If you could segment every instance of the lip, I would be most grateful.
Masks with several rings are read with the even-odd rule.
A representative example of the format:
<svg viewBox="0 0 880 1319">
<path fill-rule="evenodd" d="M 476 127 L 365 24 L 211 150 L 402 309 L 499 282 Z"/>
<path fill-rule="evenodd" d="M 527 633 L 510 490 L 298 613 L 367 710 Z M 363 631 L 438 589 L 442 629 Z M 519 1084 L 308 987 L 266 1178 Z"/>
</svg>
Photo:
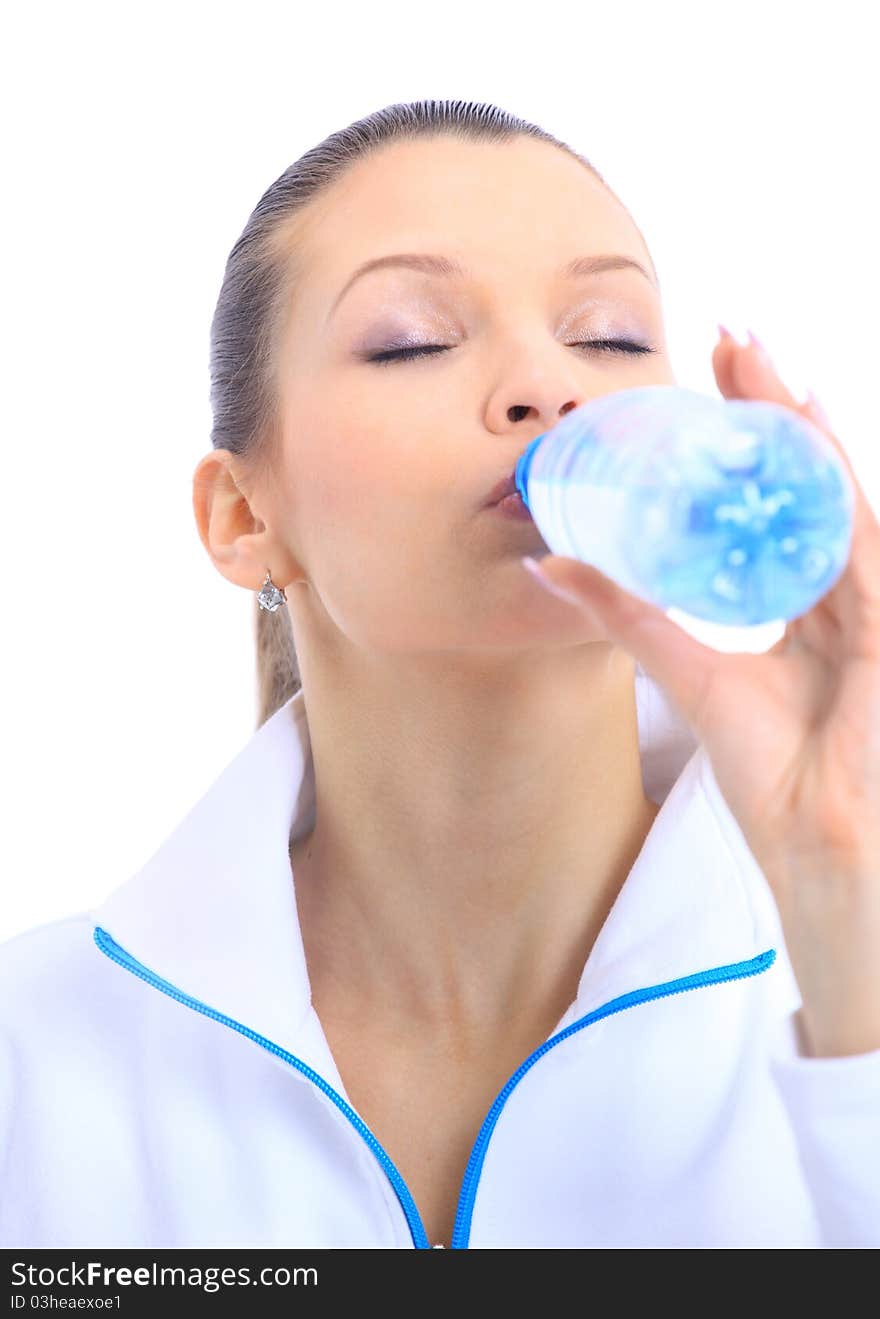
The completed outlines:
<svg viewBox="0 0 880 1319">
<path fill-rule="evenodd" d="M 520 493 L 516 492 L 505 497 L 490 507 L 510 518 L 534 524 L 534 520 L 529 509 L 522 499 Z"/>
<path fill-rule="evenodd" d="M 485 506 L 489 507 L 498 503 L 507 496 L 516 493 L 516 488 L 515 471 L 505 477 L 494 486 L 488 496 Z"/>
</svg>

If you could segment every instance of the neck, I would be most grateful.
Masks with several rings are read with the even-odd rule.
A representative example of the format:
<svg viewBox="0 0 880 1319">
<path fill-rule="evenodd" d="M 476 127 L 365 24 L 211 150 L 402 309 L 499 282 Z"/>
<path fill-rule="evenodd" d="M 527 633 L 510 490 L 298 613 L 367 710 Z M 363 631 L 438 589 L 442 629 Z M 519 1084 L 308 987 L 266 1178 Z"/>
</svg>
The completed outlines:
<svg viewBox="0 0 880 1319">
<path fill-rule="evenodd" d="M 509 671 L 494 681 L 443 665 L 442 675 L 404 670 L 338 675 L 302 671 L 316 784 L 316 826 L 291 848 L 294 884 L 313 995 L 343 1011 L 347 999 L 361 1011 L 435 1027 L 455 1021 L 491 1027 L 542 999 L 561 1014 L 573 998 L 586 957 L 660 809 L 643 793 L 632 658 L 607 643 L 592 643 L 544 656 L 531 653 L 527 673 Z"/>
</svg>

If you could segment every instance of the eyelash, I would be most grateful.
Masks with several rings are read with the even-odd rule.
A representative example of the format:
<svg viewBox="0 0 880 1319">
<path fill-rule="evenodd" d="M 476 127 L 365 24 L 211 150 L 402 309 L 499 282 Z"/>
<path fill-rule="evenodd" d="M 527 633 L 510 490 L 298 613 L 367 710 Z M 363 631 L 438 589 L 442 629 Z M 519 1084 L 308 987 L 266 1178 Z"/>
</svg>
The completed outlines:
<svg viewBox="0 0 880 1319">
<path fill-rule="evenodd" d="M 368 362 L 383 366 L 399 361 L 412 360 L 416 358 L 434 355 L 449 350 L 448 346 L 438 345 L 421 345 L 415 347 L 392 349 L 367 357 Z M 653 353 L 655 349 L 626 340 L 606 339 L 578 341 L 570 346 L 596 349 L 604 352 L 637 355 Z"/>
</svg>

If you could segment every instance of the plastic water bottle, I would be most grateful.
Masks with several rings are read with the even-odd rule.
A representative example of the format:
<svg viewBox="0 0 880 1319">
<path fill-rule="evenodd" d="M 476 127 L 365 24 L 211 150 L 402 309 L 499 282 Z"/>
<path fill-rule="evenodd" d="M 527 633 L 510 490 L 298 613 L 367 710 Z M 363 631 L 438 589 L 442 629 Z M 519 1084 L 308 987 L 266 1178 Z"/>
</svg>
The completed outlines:
<svg viewBox="0 0 880 1319">
<path fill-rule="evenodd" d="M 677 386 L 646 386 L 617 391 L 580 405 L 532 442 L 516 463 L 516 486 L 551 552 L 590 563 L 631 593 L 664 609 L 672 606 L 707 622 L 742 627 L 795 618 L 812 607 L 834 584 L 846 566 L 851 546 L 855 498 L 852 482 L 834 447 L 817 427 L 788 408 L 771 402 L 719 399 Z"/>
</svg>

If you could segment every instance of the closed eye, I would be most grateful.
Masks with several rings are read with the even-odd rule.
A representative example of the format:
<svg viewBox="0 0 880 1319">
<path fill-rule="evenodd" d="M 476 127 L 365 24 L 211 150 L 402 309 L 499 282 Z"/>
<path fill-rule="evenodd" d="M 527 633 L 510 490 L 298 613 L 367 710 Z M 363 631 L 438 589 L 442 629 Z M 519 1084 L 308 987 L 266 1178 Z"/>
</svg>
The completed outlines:
<svg viewBox="0 0 880 1319">
<path fill-rule="evenodd" d="M 386 365 L 392 362 L 408 360 L 449 351 L 449 345 L 420 345 L 409 347 L 385 350 L 377 354 L 367 357 L 366 361 L 380 365 Z M 613 339 L 593 339 L 591 340 L 577 341 L 569 346 L 602 352 L 641 355 L 658 351 L 648 346 L 625 340 Z"/>
</svg>

